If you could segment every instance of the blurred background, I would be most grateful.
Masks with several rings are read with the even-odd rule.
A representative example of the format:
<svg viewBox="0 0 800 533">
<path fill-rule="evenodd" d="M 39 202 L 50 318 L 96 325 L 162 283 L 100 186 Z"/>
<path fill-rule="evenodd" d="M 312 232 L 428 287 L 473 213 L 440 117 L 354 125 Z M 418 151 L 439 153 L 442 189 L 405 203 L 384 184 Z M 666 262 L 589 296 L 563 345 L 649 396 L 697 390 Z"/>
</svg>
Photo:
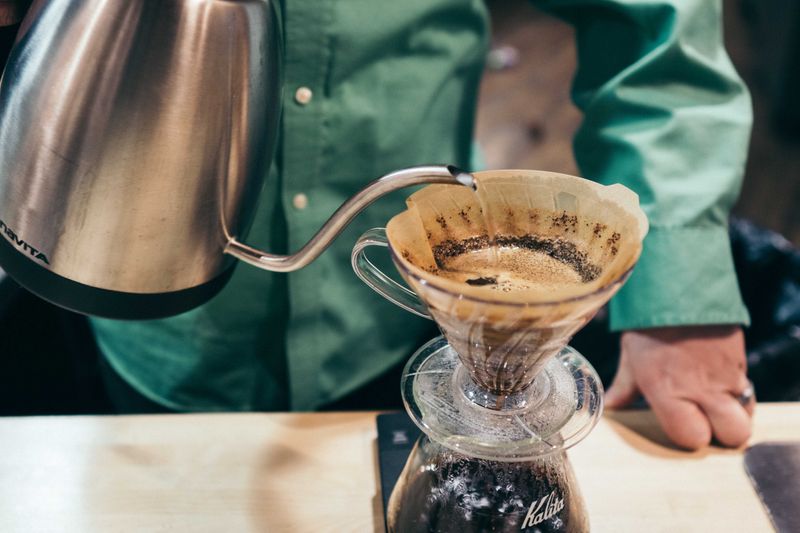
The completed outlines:
<svg viewBox="0 0 800 533">
<path fill-rule="evenodd" d="M 489 167 L 546 169 L 579 175 L 571 150 L 572 137 L 582 117 L 569 98 L 569 90 L 576 63 L 574 35 L 570 26 L 537 10 L 527 0 L 494 0 L 489 3 L 493 17 L 493 50 L 482 86 L 477 135 Z M 743 190 L 735 214 L 784 235 L 796 246 L 800 246 L 800 152 L 800 3 L 795 0 L 724 0 L 725 45 L 737 69 L 751 90 L 755 113 L 755 123 Z"/>
<path fill-rule="evenodd" d="M 744 185 L 731 232 L 740 283 L 754 322 L 747 332 L 748 364 L 760 400 L 800 400 L 800 253 L 791 245 L 800 246 L 800 150 L 800 3 L 795 0 L 724 0 L 726 46 L 739 72 L 753 92 L 755 123 Z M 569 99 L 569 89 L 575 66 L 575 46 L 571 27 L 536 10 L 525 0 L 490 0 L 494 38 L 481 91 L 477 135 L 489 167 L 546 169 L 579 175 L 572 154 L 572 137 L 582 118 Z M 84 318 L 58 309 L 34 297 L 0 274 L 0 415 L 107 413 L 111 409 L 100 384 L 97 353 Z M 572 343 L 592 359 L 605 381 L 612 376 L 616 365 L 617 337 L 607 334 L 602 315 Z M 9 36 L 0 35 L 0 47 Z"/>
</svg>

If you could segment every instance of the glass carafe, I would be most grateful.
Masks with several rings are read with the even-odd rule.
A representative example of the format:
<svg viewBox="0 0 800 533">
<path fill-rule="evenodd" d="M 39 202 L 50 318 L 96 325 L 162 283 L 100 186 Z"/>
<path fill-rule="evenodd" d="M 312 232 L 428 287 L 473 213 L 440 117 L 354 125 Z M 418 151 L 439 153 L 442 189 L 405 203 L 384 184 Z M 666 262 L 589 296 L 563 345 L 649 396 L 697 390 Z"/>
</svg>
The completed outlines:
<svg viewBox="0 0 800 533">
<path fill-rule="evenodd" d="M 387 511 L 389 533 L 423 533 L 456 531 L 462 533 L 491 531 L 588 532 L 588 520 L 583 501 L 566 455 L 566 449 L 583 439 L 595 425 L 602 411 L 602 389 L 599 378 L 585 359 L 572 348 L 566 347 L 545 365 L 529 388 L 511 397 L 499 409 L 491 395 L 477 398 L 470 374 L 446 339 L 438 336 L 415 353 L 405 368 L 401 382 L 403 399 L 409 415 L 424 432 L 416 444 L 392 493 Z"/>
<path fill-rule="evenodd" d="M 565 452 L 561 451 L 540 458 L 523 461 L 496 461 L 478 458 L 456 452 L 431 440 L 427 435 L 422 435 L 417 442 L 392 493 L 387 512 L 388 533 L 409 533 L 450 532 L 465 533 L 534 531 L 539 532 L 584 532 L 589 530 L 585 507 Z"/>
</svg>

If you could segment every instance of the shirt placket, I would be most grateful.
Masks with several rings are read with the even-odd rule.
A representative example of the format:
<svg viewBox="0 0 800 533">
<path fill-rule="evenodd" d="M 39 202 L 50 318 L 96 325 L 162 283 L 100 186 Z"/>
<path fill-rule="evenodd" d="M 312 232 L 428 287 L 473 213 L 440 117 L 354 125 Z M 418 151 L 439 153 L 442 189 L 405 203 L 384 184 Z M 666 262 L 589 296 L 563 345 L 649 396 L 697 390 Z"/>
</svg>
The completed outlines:
<svg viewBox="0 0 800 533">
<path fill-rule="evenodd" d="M 282 199 L 286 219 L 288 244 L 291 251 L 297 251 L 322 225 L 314 202 L 319 200 L 317 182 L 322 177 L 323 131 L 326 110 L 325 85 L 329 60 L 329 44 L 331 9 L 330 1 L 285 0 L 284 5 L 285 44 L 284 96 L 281 151 Z M 307 403 L 309 398 L 301 399 L 296 395 L 316 388 L 313 379 L 321 363 L 309 354 L 297 353 L 304 342 L 297 335 L 314 339 L 315 333 L 307 327 L 301 332 L 293 331 L 291 317 L 287 337 L 287 362 L 290 378 L 293 403 Z M 313 288 L 303 286 L 297 275 L 289 277 L 290 316 L 307 316 L 313 303 Z"/>
<path fill-rule="evenodd" d="M 284 96 L 282 157 L 283 197 L 284 207 L 287 213 L 290 247 L 295 249 L 304 244 L 309 236 L 310 223 L 308 213 L 313 203 L 313 187 L 315 178 L 320 175 L 321 157 L 323 149 L 322 128 L 325 110 L 324 86 L 329 53 L 328 39 L 329 29 L 329 2 L 320 1 L 286 0 L 284 9 L 286 54 L 284 80 L 285 87 Z"/>
</svg>

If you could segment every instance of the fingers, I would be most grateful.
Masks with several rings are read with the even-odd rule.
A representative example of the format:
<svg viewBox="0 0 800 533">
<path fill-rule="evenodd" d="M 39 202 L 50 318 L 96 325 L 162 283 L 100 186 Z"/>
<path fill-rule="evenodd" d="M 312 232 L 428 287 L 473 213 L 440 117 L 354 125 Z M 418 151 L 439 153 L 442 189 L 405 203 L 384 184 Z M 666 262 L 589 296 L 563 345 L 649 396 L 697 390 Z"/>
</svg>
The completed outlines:
<svg viewBox="0 0 800 533">
<path fill-rule="evenodd" d="M 649 399 L 651 407 L 668 437 L 678 446 L 691 450 L 696 450 L 710 444 L 712 436 L 712 429 L 709 419 L 696 403 L 688 400 L 666 396 Z"/>
<path fill-rule="evenodd" d="M 750 384 L 746 375 L 746 362 L 741 328 L 712 328 L 708 327 L 680 328 L 676 327 L 649 331 L 627 332 L 622 336 L 620 370 L 608 393 L 607 403 L 610 408 L 624 405 L 632 400 L 639 391 L 645 396 L 666 433 L 678 446 L 694 450 L 709 445 L 713 436 L 724 446 L 738 447 L 749 440 L 755 400 L 745 401 Z"/>
<path fill-rule="evenodd" d="M 629 404 L 638 398 L 639 394 L 639 390 L 634 376 L 629 365 L 627 365 L 623 355 L 623 360 L 621 360 L 620 365 L 612 383 L 605 395 L 605 405 L 610 409 L 617 409 L 622 408 Z"/>
<path fill-rule="evenodd" d="M 732 447 L 738 447 L 747 442 L 751 433 L 751 423 L 750 416 L 744 407 L 732 396 L 724 393 L 711 397 L 700 405 L 709 419 L 714 436 L 723 446 Z"/>
<path fill-rule="evenodd" d="M 751 433 L 751 416 L 755 402 L 751 401 L 747 406 L 743 406 L 733 397 L 727 394 L 719 394 L 711 397 L 700 405 L 690 400 L 671 397 L 660 397 L 650 401 L 651 406 L 668 437 L 678 446 L 691 450 L 695 450 L 709 445 L 713 436 L 722 445 L 728 447 L 739 447 L 749 440 Z"/>
</svg>

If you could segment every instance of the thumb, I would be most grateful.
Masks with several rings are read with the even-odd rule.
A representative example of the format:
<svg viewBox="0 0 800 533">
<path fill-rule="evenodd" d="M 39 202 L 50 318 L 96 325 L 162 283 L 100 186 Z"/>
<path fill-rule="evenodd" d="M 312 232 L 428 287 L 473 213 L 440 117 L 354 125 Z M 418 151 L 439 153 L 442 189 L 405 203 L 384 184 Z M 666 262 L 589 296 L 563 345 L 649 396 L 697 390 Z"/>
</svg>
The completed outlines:
<svg viewBox="0 0 800 533">
<path fill-rule="evenodd" d="M 638 398 L 640 392 L 637 386 L 631 366 L 628 362 L 627 357 L 623 354 L 620 360 L 620 364 L 616 374 L 605 396 L 605 405 L 610 409 L 618 409 L 626 406 Z"/>
</svg>

